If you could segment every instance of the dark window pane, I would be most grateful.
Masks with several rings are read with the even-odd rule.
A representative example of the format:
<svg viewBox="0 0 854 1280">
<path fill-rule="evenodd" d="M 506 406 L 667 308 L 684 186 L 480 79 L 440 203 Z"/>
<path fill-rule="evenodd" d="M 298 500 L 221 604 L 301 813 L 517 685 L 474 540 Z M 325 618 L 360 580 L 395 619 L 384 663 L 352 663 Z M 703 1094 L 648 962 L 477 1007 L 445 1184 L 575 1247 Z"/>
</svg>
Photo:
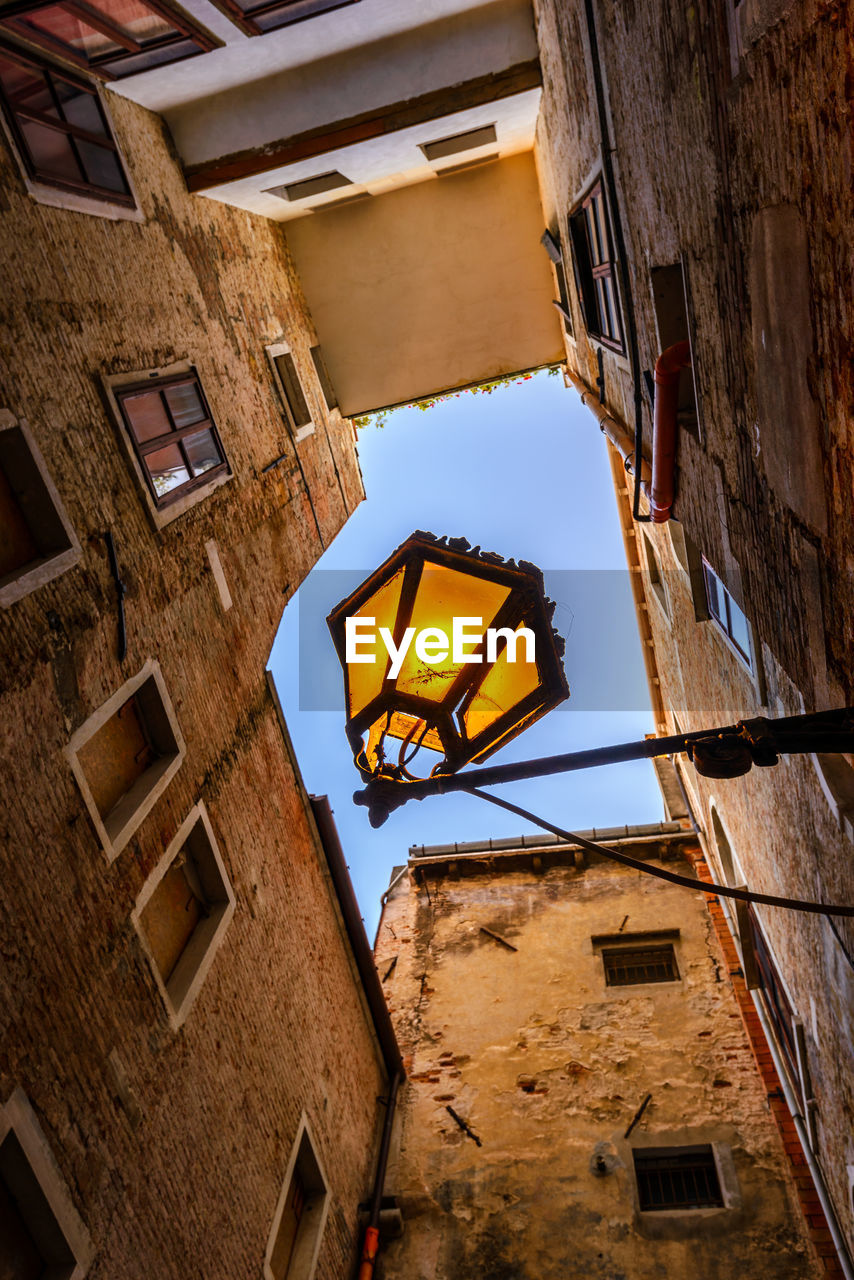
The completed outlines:
<svg viewBox="0 0 854 1280">
<path fill-rule="evenodd" d="M 301 387 L 292 356 L 288 353 L 274 357 L 274 362 L 280 378 L 293 426 L 297 428 L 308 424 L 312 419 Z"/>
<path fill-rule="evenodd" d="M 65 120 L 90 132 L 107 138 L 109 135 L 95 94 L 86 91 L 65 81 L 57 80 L 55 86 Z"/>
<path fill-rule="evenodd" d="M 48 6 L 25 17 L 24 24 L 44 33 L 91 60 L 116 50 L 121 47 L 112 39 L 58 4 Z"/>
<path fill-rule="evenodd" d="M 162 498 L 179 486 L 188 482 L 191 478 L 177 443 L 145 455 L 144 460 L 158 498 Z"/>
<path fill-rule="evenodd" d="M 25 68 L 3 58 L 0 53 L 0 85 L 12 106 L 37 111 L 42 114 L 58 118 L 59 114 L 57 110 L 46 78 L 34 69 Z"/>
<path fill-rule="evenodd" d="M 79 182 L 82 176 L 69 139 L 67 135 L 52 128 L 39 124 L 22 120 L 20 126 L 28 150 L 37 173 L 55 179 Z"/>
<path fill-rule="evenodd" d="M 119 193 L 126 193 L 127 187 L 121 167 L 114 151 L 83 140 L 77 139 L 76 144 L 85 172 L 87 181 L 94 186 Z"/>
<path fill-rule="evenodd" d="M 175 32 L 173 24 L 140 0 L 88 0 L 91 6 L 103 14 L 116 26 L 138 43 L 143 44 L 166 37 Z"/>
<path fill-rule="evenodd" d="M 202 421 L 206 420 L 207 414 L 200 397 L 197 387 L 193 381 L 169 386 L 163 390 L 177 429 Z"/>
<path fill-rule="evenodd" d="M 194 476 L 201 474 L 219 465 L 223 460 L 211 431 L 206 430 L 184 437 L 182 443 Z"/>
<path fill-rule="evenodd" d="M 133 395 L 122 399 L 123 408 L 135 439 L 141 443 L 169 433 L 172 428 L 158 389 Z"/>
<path fill-rule="evenodd" d="M 640 1206 L 642 1211 L 680 1210 L 722 1207 L 723 1201 L 712 1146 L 670 1150 L 654 1149 L 633 1151 Z"/>
<path fill-rule="evenodd" d="M 665 982 L 676 981 L 679 977 L 672 945 L 668 945 L 642 948 L 623 948 L 603 951 L 603 960 L 607 985 L 631 985 L 655 982 Z"/>
</svg>

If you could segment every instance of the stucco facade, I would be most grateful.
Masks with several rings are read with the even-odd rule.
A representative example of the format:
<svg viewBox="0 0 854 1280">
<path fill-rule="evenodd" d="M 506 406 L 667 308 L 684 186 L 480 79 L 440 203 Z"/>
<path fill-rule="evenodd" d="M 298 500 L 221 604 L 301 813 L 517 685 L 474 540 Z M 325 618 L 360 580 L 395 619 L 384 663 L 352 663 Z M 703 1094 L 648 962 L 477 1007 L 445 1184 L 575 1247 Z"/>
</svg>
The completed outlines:
<svg viewBox="0 0 854 1280">
<path fill-rule="evenodd" d="M 399 1123 L 399 1154 L 386 1179 L 406 1218 L 405 1232 L 383 1255 L 383 1276 L 409 1279 L 491 1277 L 550 1279 L 577 1273 L 606 1278 L 745 1275 L 807 1278 L 824 1273 L 807 1235 L 791 1168 L 754 1060 L 703 894 L 663 882 L 555 841 L 542 845 L 529 836 L 525 847 L 416 848 L 388 897 L 377 934 L 376 960 L 410 1072 Z M 705 1148 L 713 1150 L 723 1201 L 717 1208 L 641 1208 L 637 1159 L 652 1151 Z M 694 833 L 675 823 L 592 834 L 649 865 L 688 873 L 698 850 Z M 611 985 L 605 971 L 613 956 L 625 961 L 642 946 L 671 952 L 675 966 L 663 980 Z"/>
</svg>

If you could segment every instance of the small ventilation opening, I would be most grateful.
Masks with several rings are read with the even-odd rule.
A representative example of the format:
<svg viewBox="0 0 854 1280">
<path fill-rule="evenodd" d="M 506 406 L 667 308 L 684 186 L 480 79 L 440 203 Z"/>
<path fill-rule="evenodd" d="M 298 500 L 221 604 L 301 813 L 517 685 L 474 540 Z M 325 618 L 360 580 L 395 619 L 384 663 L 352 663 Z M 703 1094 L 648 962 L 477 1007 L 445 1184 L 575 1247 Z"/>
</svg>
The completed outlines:
<svg viewBox="0 0 854 1280">
<path fill-rule="evenodd" d="M 268 189 L 266 193 L 287 201 L 297 201 L 307 199 L 329 191 L 352 185 L 352 180 L 337 171 L 331 171 L 292 183 L 278 186 Z"/>
<path fill-rule="evenodd" d="M 701 1146 L 666 1149 L 633 1150 L 640 1209 L 646 1211 L 686 1210 L 723 1207 L 723 1200 L 712 1146 Z"/>
<path fill-rule="evenodd" d="M 494 123 L 419 145 L 426 159 L 431 162 L 453 155 L 497 142 L 497 136 L 496 127 Z"/>
</svg>

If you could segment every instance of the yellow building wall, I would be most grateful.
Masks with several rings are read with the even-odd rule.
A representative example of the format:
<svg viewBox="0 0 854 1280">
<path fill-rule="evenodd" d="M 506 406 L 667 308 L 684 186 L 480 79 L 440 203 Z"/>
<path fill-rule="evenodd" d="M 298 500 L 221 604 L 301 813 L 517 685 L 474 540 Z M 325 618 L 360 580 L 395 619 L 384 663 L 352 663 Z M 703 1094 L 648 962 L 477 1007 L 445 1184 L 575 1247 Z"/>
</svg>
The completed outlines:
<svg viewBox="0 0 854 1280">
<path fill-rule="evenodd" d="M 343 413 L 353 415 L 560 360 L 565 356 L 557 313 L 551 305 L 554 288 L 549 263 L 540 243 L 543 221 L 533 153 L 525 153 L 450 176 L 435 179 L 306 218 L 288 228 L 287 235 Z"/>
</svg>

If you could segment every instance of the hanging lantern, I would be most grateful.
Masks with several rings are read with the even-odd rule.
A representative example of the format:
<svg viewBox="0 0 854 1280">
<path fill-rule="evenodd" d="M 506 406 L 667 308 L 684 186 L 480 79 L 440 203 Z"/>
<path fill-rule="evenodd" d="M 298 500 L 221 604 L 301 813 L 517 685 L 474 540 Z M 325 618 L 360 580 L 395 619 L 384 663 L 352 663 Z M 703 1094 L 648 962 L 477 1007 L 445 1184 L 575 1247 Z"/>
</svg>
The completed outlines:
<svg viewBox="0 0 854 1280">
<path fill-rule="evenodd" d="M 441 756 L 432 773 L 454 772 L 469 762 L 483 760 L 569 696 L 562 660 L 564 641 L 550 626 L 555 605 L 545 597 L 542 574 L 534 565 L 471 549 L 467 540 L 442 538 L 416 531 L 359 588 L 333 610 L 327 620 L 344 672 L 348 737 L 358 769 L 367 777 L 411 778 L 407 765 L 422 747 Z"/>
</svg>

